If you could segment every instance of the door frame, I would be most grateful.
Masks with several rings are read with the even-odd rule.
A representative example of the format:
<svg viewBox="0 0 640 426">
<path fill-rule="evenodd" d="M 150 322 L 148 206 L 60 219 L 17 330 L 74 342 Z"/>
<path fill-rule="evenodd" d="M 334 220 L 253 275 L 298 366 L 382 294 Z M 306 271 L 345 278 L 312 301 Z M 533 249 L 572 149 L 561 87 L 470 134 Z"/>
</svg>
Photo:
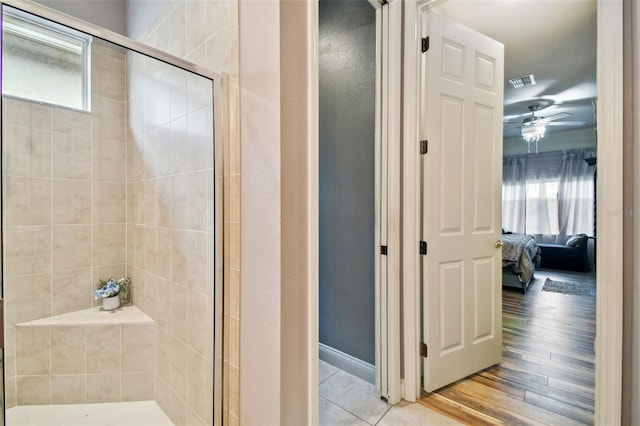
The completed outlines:
<svg viewBox="0 0 640 426">
<path fill-rule="evenodd" d="M 376 14 L 376 41 L 375 154 L 375 226 L 374 235 L 375 305 L 375 383 L 377 394 L 391 404 L 397 404 L 402 398 L 401 372 L 400 285 L 400 261 L 401 257 L 400 238 L 400 193 L 388 188 L 400 188 L 400 130 L 401 120 L 399 95 L 402 57 L 399 49 L 389 47 L 401 45 L 402 0 L 368 0 Z M 317 54 L 319 21 L 318 0 L 311 0 L 313 7 L 309 7 L 307 43 L 309 55 L 307 59 L 308 69 L 309 129 L 308 133 L 311 146 L 308 152 L 307 164 L 309 173 L 308 186 L 308 274 L 309 366 L 317 364 L 319 333 L 319 284 L 318 280 L 319 262 L 319 154 L 318 147 L 319 63 Z M 309 367 L 309 413 L 317 413 L 318 395 L 318 373 L 316 367 Z M 381 255 L 381 244 L 388 247 L 387 256 Z M 313 424 L 313 419 L 309 418 L 309 424 Z"/>
<path fill-rule="evenodd" d="M 597 76 L 598 98 L 597 118 L 598 126 L 598 157 L 599 177 L 597 185 L 597 224 L 598 228 L 596 282 L 607 282 L 607 288 L 597 287 L 596 332 L 595 350 L 596 356 L 595 424 L 619 424 L 621 419 L 622 377 L 622 328 L 623 250 L 622 242 L 623 196 L 621 189 L 623 185 L 622 163 L 623 135 L 623 0 L 597 0 Z M 409 53 L 404 55 L 403 144 L 408 147 L 413 146 L 417 149 L 405 149 L 403 154 L 403 246 L 406 253 L 416 253 L 403 257 L 403 281 L 408 284 L 403 287 L 404 379 L 404 399 L 415 402 L 420 394 L 421 359 L 419 355 L 420 329 L 420 282 L 419 275 L 420 259 L 416 252 L 419 232 L 419 157 L 417 153 L 418 110 L 415 95 L 418 87 L 420 34 L 418 18 L 420 11 L 434 7 L 440 0 L 415 1 L 406 0 L 404 14 L 404 51 Z"/>
</svg>

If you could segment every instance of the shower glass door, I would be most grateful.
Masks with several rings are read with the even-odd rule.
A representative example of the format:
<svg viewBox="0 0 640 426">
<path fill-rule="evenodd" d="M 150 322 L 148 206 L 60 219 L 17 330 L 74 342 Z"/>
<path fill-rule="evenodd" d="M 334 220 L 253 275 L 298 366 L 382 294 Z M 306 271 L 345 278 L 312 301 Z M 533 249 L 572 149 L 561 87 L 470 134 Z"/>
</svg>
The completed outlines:
<svg viewBox="0 0 640 426">
<path fill-rule="evenodd" d="M 216 364 L 220 357 L 220 333 L 216 333 L 221 263 L 218 229 L 221 220 L 217 168 L 214 92 L 219 92 L 219 77 L 119 36 L 36 5 L 15 2 L 19 9 L 3 3 L 2 68 L 2 281 L 5 300 L 4 347 L 4 396 L 7 425 L 24 423 L 69 424 L 88 418 L 91 424 L 138 424 L 214 424 L 214 396 L 220 385 Z M 109 291 L 95 291 L 110 278 L 114 281 Z M 129 287 L 119 285 L 129 276 Z"/>
</svg>

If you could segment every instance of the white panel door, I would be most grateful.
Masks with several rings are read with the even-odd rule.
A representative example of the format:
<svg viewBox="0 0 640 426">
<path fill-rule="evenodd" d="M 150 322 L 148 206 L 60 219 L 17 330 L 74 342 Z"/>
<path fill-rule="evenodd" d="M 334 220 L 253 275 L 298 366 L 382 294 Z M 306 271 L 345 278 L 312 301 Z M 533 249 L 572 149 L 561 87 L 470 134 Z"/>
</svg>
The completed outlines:
<svg viewBox="0 0 640 426">
<path fill-rule="evenodd" d="M 424 361 L 424 389 L 432 391 L 501 361 L 501 203 L 503 79 L 503 45 L 432 12 L 426 12 L 421 17 L 422 36 L 429 36 L 429 50 L 422 55 L 421 76 L 421 113 L 420 125 L 421 139 L 428 139 L 428 153 L 423 156 L 423 239 L 428 245 L 427 255 L 423 259 L 423 336 L 429 352 Z"/>
</svg>

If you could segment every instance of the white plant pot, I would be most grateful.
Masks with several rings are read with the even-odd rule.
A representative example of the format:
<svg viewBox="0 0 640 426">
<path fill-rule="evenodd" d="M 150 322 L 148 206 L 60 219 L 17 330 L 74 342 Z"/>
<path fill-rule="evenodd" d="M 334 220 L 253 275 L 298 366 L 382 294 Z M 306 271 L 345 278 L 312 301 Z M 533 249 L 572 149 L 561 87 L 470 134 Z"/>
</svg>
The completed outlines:
<svg viewBox="0 0 640 426">
<path fill-rule="evenodd" d="M 103 298 L 103 304 L 102 309 L 105 311 L 109 311 L 117 309 L 120 305 L 120 299 L 119 295 L 115 295 L 117 296 L 107 297 L 109 298 Z"/>
</svg>

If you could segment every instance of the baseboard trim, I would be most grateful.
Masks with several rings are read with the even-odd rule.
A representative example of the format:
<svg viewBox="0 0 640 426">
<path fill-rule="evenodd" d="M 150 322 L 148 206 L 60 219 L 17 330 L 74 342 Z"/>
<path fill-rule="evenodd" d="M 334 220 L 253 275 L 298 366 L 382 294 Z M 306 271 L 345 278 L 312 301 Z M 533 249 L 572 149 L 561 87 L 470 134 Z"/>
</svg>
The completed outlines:
<svg viewBox="0 0 640 426">
<path fill-rule="evenodd" d="M 362 379 L 370 383 L 375 385 L 376 374 L 376 370 L 375 366 L 354 357 L 338 350 L 321 343 L 319 343 L 319 358 L 324 361 L 346 372 Z"/>
</svg>

